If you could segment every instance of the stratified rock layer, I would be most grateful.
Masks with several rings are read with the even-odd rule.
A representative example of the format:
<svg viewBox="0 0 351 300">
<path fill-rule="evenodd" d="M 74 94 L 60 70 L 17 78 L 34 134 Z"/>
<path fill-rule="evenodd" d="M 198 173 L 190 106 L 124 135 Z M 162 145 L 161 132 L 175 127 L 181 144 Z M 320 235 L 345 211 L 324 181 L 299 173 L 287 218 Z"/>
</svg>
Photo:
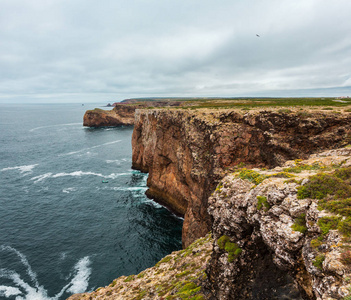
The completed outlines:
<svg viewBox="0 0 351 300">
<path fill-rule="evenodd" d="M 276 110 L 264 111 L 256 111 L 245 113 L 238 110 L 211 110 L 201 109 L 197 110 L 173 109 L 145 109 L 135 111 L 135 125 L 132 139 L 133 153 L 133 168 L 149 173 L 147 194 L 185 217 L 183 228 L 183 246 L 187 246 L 196 239 L 206 234 L 211 229 L 211 220 L 207 212 L 208 198 L 218 182 L 228 168 L 232 168 L 241 164 L 248 166 L 273 167 L 277 166 L 288 160 L 299 158 L 306 158 L 309 154 L 324 149 L 330 149 L 346 145 L 350 139 L 351 133 L 351 114 L 347 113 L 339 114 L 335 113 L 303 112 L 280 113 Z"/>
</svg>

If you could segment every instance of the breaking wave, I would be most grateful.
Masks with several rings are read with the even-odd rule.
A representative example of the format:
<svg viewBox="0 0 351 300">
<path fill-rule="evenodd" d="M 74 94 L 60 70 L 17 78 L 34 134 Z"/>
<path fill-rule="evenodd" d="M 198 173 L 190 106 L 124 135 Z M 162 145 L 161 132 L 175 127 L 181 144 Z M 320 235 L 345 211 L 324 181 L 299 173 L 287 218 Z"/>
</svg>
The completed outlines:
<svg viewBox="0 0 351 300">
<path fill-rule="evenodd" d="M 118 143 L 122 141 L 120 140 L 115 140 L 117 141 L 109 142 L 101 144 L 86 148 L 84 148 L 80 150 L 70 152 L 58 155 L 61 156 L 67 156 L 75 154 L 86 151 L 92 149 L 99 148 L 97 147 L 102 147 L 108 145 Z"/>
<path fill-rule="evenodd" d="M 26 257 L 16 249 L 9 246 L 1 246 L 0 251 L 8 251 L 16 254 L 25 268 L 30 281 L 26 283 L 16 271 L 3 268 L 0 269 L 0 278 L 5 278 L 11 280 L 14 286 L 10 286 L 0 285 L 0 296 L 3 297 L 8 298 L 16 296 L 16 300 L 59 300 L 60 298 L 65 292 L 70 293 L 81 293 L 86 291 L 88 287 L 88 284 L 91 273 L 91 268 L 89 267 L 91 263 L 89 257 L 87 256 L 79 260 L 76 264 L 72 273 L 68 279 L 70 281 L 63 287 L 59 293 L 52 297 L 48 296 L 47 290 L 42 286 L 39 285 L 36 274 L 32 269 Z"/>
<path fill-rule="evenodd" d="M 86 172 L 82 171 L 73 171 L 75 172 L 67 173 L 64 172 L 60 173 L 54 174 L 50 172 L 33 177 L 30 179 L 36 183 L 37 183 L 44 180 L 48 178 L 56 178 L 69 176 L 73 177 L 90 176 L 96 176 L 107 179 L 115 179 L 119 177 L 120 176 L 127 176 L 131 174 L 129 173 L 113 173 L 109 175 L 104 175 L 100 173 L 90 172 L 91 171 Z"/>
<path fill-rule="evenodd" d="M 21 174 L 25 173 L 32 173 L 33 169 L 39 164 L 33 164 L 31 165 L 27 165 L 11 167 L 4 168 L 0 170 L 1 172 L 5 171 L 14 170 L 19 170 Z M 26 175 L 28 174 L 24 174 Z"/>
<path fill-rule="evenodd" d="M 36 131 L 36 130 L 48 128 L 55 127 L 69 126 L 82 125 L 82 123 L 68 123 L 64 124 L 58 124 L 54 125 L 42 126 L 31 129 L 28 131 L 32 132 Z"/>
</svg>

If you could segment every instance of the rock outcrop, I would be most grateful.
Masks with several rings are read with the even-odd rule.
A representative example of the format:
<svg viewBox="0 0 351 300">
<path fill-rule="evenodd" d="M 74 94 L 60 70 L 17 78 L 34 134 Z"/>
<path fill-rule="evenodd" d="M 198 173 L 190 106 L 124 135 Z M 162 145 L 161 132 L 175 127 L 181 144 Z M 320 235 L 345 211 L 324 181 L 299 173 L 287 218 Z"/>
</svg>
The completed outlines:
<svg viewBox="0 0 351 300">
<path fill-rule="evenodd" d="M 101 109 L 87 110 L 83 118 L 83 126 L 94 127 L 106 127 L 111 126 L 130 125 L 134 125 L 134 113 L 136 108 L 141 106 L 129 105 L 124 105 L 120 104 L 115 106 L 112 110 L 103 110 Z"/>
<path fill-rule="evenodd" d="M 351 113 L 344 113 L 307 111 L 291 111 L 287 113 L 274 110 L 253 110 L 247 113 L 241 110 L 179 109 L 142 109 L 135 112 L 135 125 L 132 139 L 133 153 L 133 168 L 149 173 L 147 194 L 151 197 L 185 217 L 183 228 L 183 246 L 187 247 L 195 240 L 210 231 L 212 221 L 207 211 L 208 205 L 208 198 L 218 182 L 228 170 L 243 165 L 250 167 L 274 167 L 280 165 L 288 160 L 307 157 L 311 153 L 325 149 L 330 149 L 346 145 L 351 139 Z"/>
<path fill-rule="evenodd" d="M 207 278 L 205 271 L 207 264 L 212 252 L 212 240 L 210 235 L 205 236 L 207 237 L 198 240 L 191 245 L 186 249 L 180 251 L 176 251 L 165 257 L 153 267 L 145 270 L 137 275 L 122 276 L 114 280 L 110 285 L 103 288 L 99 288 L 95 291 L 91 293 L 77 294 L 70 297 L 69 300 L 88 299 L 121 300 L 133 299 L 137 300 L 174 299 L 192 299 L 203 300 L 208 292 L 204 288 Z"/>
<path fill-rule="evenodd" d="M 105 110 L 97 108 L 93 110 L 87 110 L 83 118 L 83 126 L 94 127 L 108 127 L 124 125 L 134 125 L 134 113 L 136 109 L 151 107 L 165 107 L 182 106 L 187 103 L 179 101 L 163 100 L 149 100 L 151 101 L 136 99 L 128 99 L 118 103 L 113 103 L 114 108 L 111 110 Z"/>
<path fill-rule="evenodd" d="M 278 167 L 272 170 L 242 170 L 226 176 L 221 182 L 209 200 L 209 213 L 213 219 L 212 232 L 214 239 L 214 250 L 207 271 L 209 278 L 209 286 L 215 299 L 345 299 L 350 294 L 351 258 L 351 225 L 350 220 L 351 190 L 351 147 L 313 155 L 308 161 L 289 161 L 282 167 Z"/>
</svg>

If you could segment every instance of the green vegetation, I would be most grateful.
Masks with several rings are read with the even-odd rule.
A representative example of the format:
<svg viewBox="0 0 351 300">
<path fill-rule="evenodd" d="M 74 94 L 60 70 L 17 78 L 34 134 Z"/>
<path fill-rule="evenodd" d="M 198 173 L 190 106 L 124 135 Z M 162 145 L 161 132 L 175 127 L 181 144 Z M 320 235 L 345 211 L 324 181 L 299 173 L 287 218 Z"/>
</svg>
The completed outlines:
<svg viewBox="0 0 351 300">
<path fill-rule="evenodd" d="M 321 270 L 322 270 L 322 265 L 325 259 L 325 255 L 324 254 L 321 254 L 317 255 L 317 256 L 312 263 L 315 267 Z"/>
<path fill-rule="evenodd" d="M 264 181 L 263 180 L 267 178 L 267 176 L 261 174 L 253 170 L 244 168 L 242 169 L 241 169 L 238 176 L 242 179 L 246 179 L 255 184 L 256 185 L 257 185 Z"/>
<path fill-rule="evenodd" d="M 294 224 L 290 227 L 295 231 L 296 231 L 300 232 L 304 234 L 307 230 L 306 223 L 306 215 L 307 214 L 303 213 L 296 218 L 295 217 Z"/>
<path fill-rule="evenodd" d="M 257 210 L 261 210 L 262 207 L 264 207 L 264 210 L 267 211 L 269 210 L 271 206 L 270 205 L 267 201 L 267 198 L 264 196 L 257 196 L 258 201 L 257 204 Z"/>
<path fill-rule="evenodd" d="M 295 107 L 299 106 L 304 107 L 343 107 L 347 106 L 351 104 L 351 102 L 346 102 L 344 103 L 332 101 L 336 98 L 252 98 L 248 97 L 246 98 L 182 98 L 174 99 L 172 100 L 182 101 L 182 108 L 187 108 L 191 107 L 192 109 L 203 108 L 231 108 L 235 107 L 240 108 L 244 110 L 249 110 L 249 108 L 260 107 L 264 108 L 275 107 L 282 107 L 278 113 L 290 113 L 290 107 Z"/>
<path fill-rule="evenodd" d="M 177 293 L 180 298 L 181 296 L 181 299 L 189 299 L 191 295 L 192 296 L 196 294 L 196 293 L 200 291 L 201 287 L 199 287 L 195 284 L 196 283 L 190 282 L 186 284 L 178 291 L 180 292 Z"/>
<path fill-rule="evenodd" d="M 230 242 L 230 238 L 228 236 L 224 235 L 218 239 L 217 242 L 218 245 L 221 250 L 225 250 L 228 254 L 228 262 L 232 262 L 241 254 L 242 250 L 236 243 Z"/>
<path fill-rule="evenodd" d="M 351 178 L 351 167 L 350 167 L 337 170 L 332 174 L 319 173 L 309 178 L 309 182 L 302 186 L 298 188 L 298 198 L 301 199 L 306 198 L 323 199 L 328 197 L 328 201 L 333 195 L 335 199 L 343 199 L 351 197 L 351 188 L 350 184 Z"/>
<path fill-rule="evenodd" d="M 134 280 L 135 276 L 136 275 L 130 275 L 123 281 L 125 282 L 129 282 Z"/>
<path fill-rule="evenodd" d="M 323 168 L 319 163 L 315 163 L 311 165 L 305 164 L 301 164 L 299 160 L 295 160 L 296 166 L 292 167 L 284 168 L 285 173 L 286 172 L 297 173 L 301 173 L 302 171 L 309 170 L 318 170 Z"/>
<path fill-rule="evenodd" d="M 319 219 L 317 223 L 320 228 L 321 228 L 322 235 L 324 236 L 328 234 L 330 230 L 333 230 L 338 229 L 338 228 L 341 218 L 336 216 L 331 216 L 329 217 L 323 217 Z"/>
</svg>

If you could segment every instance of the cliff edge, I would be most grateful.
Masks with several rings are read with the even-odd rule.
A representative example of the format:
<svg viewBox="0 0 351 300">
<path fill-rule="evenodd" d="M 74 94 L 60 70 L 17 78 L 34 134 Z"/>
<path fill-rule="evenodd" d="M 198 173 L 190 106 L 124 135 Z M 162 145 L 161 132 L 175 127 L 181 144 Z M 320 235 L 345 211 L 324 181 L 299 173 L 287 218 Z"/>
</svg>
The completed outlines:
<svg viewBox="0 0 351 300">
<path fill-rule="evenodd" d="M 183 246 L 187 247 L 195 240 L 205 235 L 211 228 L 212 220 L 207 210 L 208 206 L 208 198 L 215 188 L 219 180 L 228 172 L 243 165 L 249 168 L 254 167 L 267 167 L 271 168 L 283 164 L 286 160 L 307 158 L 309 154 L 326 149 L 330 149 L 347 145 L 351 138 L 351 114 L 347 112 L 324 112 L 313 110 L 301 110 L 296 108 L 291 110 L 265 109 L 252 110 L 248 112 L 238 109 L 138 109 L 135 113 L 135 124 L 132 138 L 133 156 L 133 168 L 149 173 L 147 184 L 149 188 L 147 192 L 148 196 L 165 205 L 177 213 L 185 216 L 183 228 Z"/>
</svg>

